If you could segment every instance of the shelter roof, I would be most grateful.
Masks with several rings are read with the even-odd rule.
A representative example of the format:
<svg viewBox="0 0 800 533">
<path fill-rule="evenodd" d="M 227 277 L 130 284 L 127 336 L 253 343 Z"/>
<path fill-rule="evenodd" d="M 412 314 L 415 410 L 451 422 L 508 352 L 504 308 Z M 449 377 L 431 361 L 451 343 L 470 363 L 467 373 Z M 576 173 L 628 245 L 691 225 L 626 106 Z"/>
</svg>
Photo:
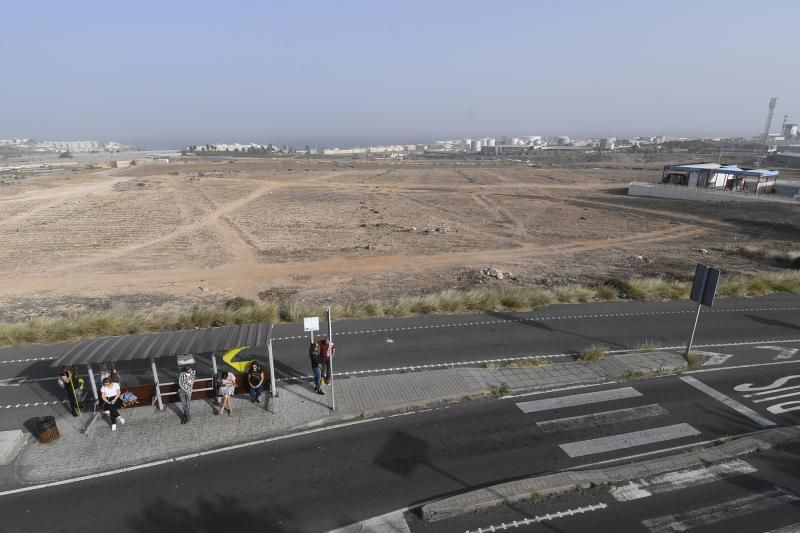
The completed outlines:
<svg viewBox="0 0 800 533">
<path fill-rule="evenodd" d="M 105 337 L 83 340 L 71 346 L 54 364 L 59 365 L 68 365 L 98 363 L 110 361 L 135 360 L 174 356 L 181 355 L 206 353 L 240 347 L 253 347 L 267 344 L 272 331 L 272 324 L 268 323 L 249 324 L 123 336 Z"/>
<path fill-rule="evenodd" d="M 669 165 L 665 168 L 669 170 L 681 171 L 702 170 L 716 170 L 720 173 L 741 176 L 764 177 L 770 177 L 777 176 L 780 172 L 766 169 L 743 169 L 733 165 L 721 165 L 717 163 L 697 163 L 699 164 L 675 165 Z"/>
</svg>

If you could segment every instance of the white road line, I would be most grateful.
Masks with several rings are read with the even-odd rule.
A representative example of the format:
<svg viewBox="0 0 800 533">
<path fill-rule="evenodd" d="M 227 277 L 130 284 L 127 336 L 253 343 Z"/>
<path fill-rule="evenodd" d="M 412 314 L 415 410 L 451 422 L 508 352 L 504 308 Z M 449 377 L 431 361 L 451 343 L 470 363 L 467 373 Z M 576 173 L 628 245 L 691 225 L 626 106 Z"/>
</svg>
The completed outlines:
<svg viewBox="0 0 800 533">
<path fill-rule="evenodd" d="M 629 501 L 663 493 L 684 489 L 690 487 L 722 480 L 732 477 L 757 472 L 755 468 L 748 463 L 739 459 L 735 459 L 705 467 L 680 470 L 654 476 L 649 478 L 629 481 L 627 484 L 613 487 L 610 492 L 617 501 Z"/>
<path fill-rule="evenodd" d="M 763 416 L 746 406 L 734 400 L 728 396 L 714 389 L 694 378 L 690 376 L 681 376 L 680 379 L 689 385 L 719 401 L 744 416 L 765 427 L 778 425 L 777 423 Z"/>
<path fill-rule="evenodd" d="M 800 395 L 800 392 L 792 392 L 794 393 L 789 393 L 770 397 L 758 399 L 753 401 L 753 403 L 757 403 L 768 402 L 776 400 L 783 398 L 795 396 Z"/>
<path fill-rule="evenodd" d="M 512 522 L 486 526 L 473 530 L 467 530 L 466 533 L 484 533 L 497 532 L 552 520 L 582 514 L 593 511 L 606 509 L 607 505 L 603 503 L 597 504 L 570 509 L 524 519 L 522 520 L 516 520 Z"/>
<path fill-rule="evenodd" d="M 800 385 L 792 386 L 775 389 L 758 392 L 751 394 L 744 395 L 745 398 L 749 398 L 755 396 L 761 396 L 770 394 L 774 394 L 779 392 L 783 392 L 791 390 L 795 390 L 800 389 Z M 734 390 L 738 390 L 737 386 Z M 754 389 L 749 389 L 752 390 Z"/>
<path fill-rule="evenodd" d="M 681 423 L 673 425 L 598 438 L 562 444 L 558 446 L 571 458 L 602 453 L 660 442 L 699 435 L 700 432 L 688 424 Z"/>
<path fill-rule="evenodd" d="M 569 431 L 582 428 L 593 427 L 670 414 L 669 411 L 657 404 L 651 404 L 649 405 L 615 410 L 537 422 L 537 426 L 546 433 L 552 433 L 562 431 Z"/>
<path fill-rule="evenodd" d="M 517 407 L 524 413 L 529 413 L 555 409 L 603 402 L 642 396 L 642 394 L 631 387 L 625 387 L 616 389 L 551 398 L 517 403 Z"/>
<path fill-rule="evenodd" d="M 713 372 L 726 371 L 747 368 L 792 364 L 798 364 L 800 361 L 778 361 L 780 362 L 759 363 L 740 365 L 722 367 L 696 370 L 690 371 L 684 371 L 683 374 L 691 374 Z"/>
<path fill-rule="evenodd" d="M 667 533 L 677 531 L 684 531 L 698 527 L 706 526 L 726 520 L 755 513 L 778 505 L 794 503 L 800 500 L 797 496 L 778 487 L 773 488 L 758 492 L 754 492 L 742 497 L 731 499 L 712 505 L 700 507 L 681 513 L 665 515 L 650 519 L 643 520 L 641 524 L 649 529 L 651 533 Z"/>
<path fill-rule="evenodd" d="M 347 526 L 326 532 L 329 533 L 365 533 L 377 531 L 396 533 L 410 533 L 410 529 L 405 519 L 404 515 L 410 508 L 404 508 L 379 516 L 375 517 Z"/>
<path fill-rule="evenodd" d="M 378 417 L 368 419 L 342 423 L 264 439 L 210 450 L 142 464 L 84 476 L 53 482 L 19 488 L 0 492 L 0 497 L 15 494 L 33 491 L 93 479 L 111 476 L 131 471 L 149 468 L 165 464 L 188 460 L 198 457 L 220 453 L 261 444 L 290 439 L 295 437 L 357 425 L 382 420 L 386 417 Z"/>
</svg>

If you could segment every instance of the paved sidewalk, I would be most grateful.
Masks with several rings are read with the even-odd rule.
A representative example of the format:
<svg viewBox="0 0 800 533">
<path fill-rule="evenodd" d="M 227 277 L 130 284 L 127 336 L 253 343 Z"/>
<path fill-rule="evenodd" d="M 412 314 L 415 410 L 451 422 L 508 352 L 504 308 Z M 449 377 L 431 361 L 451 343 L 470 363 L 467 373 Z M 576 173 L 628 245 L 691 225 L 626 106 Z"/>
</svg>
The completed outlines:
<svg viewBox="0 0 800 533">
<path fill-rule="evenodd" d="M 597 363 L 566 362 L 538 368 L 461 368 L 397 374 L 337 378 L 336 383 L 336 413 L 330 410 L 330 386 L 325 396 L 316 395 L 307 383 L 279 385 L 279 397 L 271 399 L 268 413 L 262 404 L 252 404 L 246 395 L 235 398 L 232 418 L 225 414 L 219 415 L 210 400 L 195 400 L 192 405 L 192 422 L 181 426 L 178 412 L 179 404 L 169 404 L 163 412 L 147 406 L 128 410 L 123 414 L 127 422 L 112 433 L 106 419 L 97 420 L 88 436 L 81 433 L 79 420 L 68 415 L 56 419 L 62 436 L 57 441 L 47 444 L 32 441 L 20 454 L 15 463 L 15 473 L 18 481 L 26 484 L 43 483 L 112 470 L 270 437 L 305 428 L 360 418 L 488 393 L 492 388 L 506 384 L 511 391 L 545 389 L 578 384 L 588 384 L 623 378 L 637 373 L 672 372 L 686 368 L 685 359 L 675 354 L 663 352 L 611 356 Z"/>
</svg>

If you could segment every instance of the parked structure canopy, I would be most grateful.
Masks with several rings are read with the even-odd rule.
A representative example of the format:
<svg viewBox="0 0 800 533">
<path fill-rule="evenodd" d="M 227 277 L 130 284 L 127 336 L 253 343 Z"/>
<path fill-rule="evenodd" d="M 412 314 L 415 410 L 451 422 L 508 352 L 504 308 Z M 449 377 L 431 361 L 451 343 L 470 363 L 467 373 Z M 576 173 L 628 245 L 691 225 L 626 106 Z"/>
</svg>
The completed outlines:
<svg viewBox="0 0 800 533">
<path fill-rule="evenodd" d="M 100 363 L 110 361 L 152 359 L 171 356 L 207 353 L 245 346 L 250 347 L 268 345 L 272 325 L 268 323 L 249 324 L 123 336 L 105 337 L 81 341 L 75 344 L 62 356 L 55 361 L 55 365 L 70 365 Z"/>
</svg>

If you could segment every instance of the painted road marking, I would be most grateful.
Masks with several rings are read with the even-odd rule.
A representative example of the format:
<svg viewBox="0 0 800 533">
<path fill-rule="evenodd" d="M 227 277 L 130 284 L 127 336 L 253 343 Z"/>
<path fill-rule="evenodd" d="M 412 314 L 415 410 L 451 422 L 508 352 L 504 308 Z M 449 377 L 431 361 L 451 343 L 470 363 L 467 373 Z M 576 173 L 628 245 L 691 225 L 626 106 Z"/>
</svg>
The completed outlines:
<svg viewBox="0 0 800 533">
<path fill-rule="evenodd" d="M 596 319 L 637 316 L 662 316 L 667 315 L 690 314 L 694 313 L 695 309 L 685 310 L 618 313 L 571 315 L 545 315 L 530 317 L 522 317 L 503 319 L 468 321 L 439 324 L 431 324 L 385 328 L 380 328 L 366 331 L 362 330 L 339 331 L 336 336 L 395 332 L 400 331 L 425 330 L 441 328 L 466 327 L 485 325 L 511 325 L 519 323 L 555 320 L 570 320 L 591 318 Z M 718 313 L 764 311 L 793 311 L 800 310 L 800 307 L 779 307 L 775 308 L 764 307 L 756 308 L 708 309 L 707 312 Z M 281 341 L 303 339 L 307 339 L 307 335 L 289 335 L 291 336 L 275 337 L 272 341 Z"/>
<path fill-rule="evenodd" d="M 726 354 L 714 352 L 704 351 L 700 351 L 696 350 L 692 352 L 694 353 L 708 357 L 708 359 L 701 366 L 715 366 L 724 364 L 728 360 L 734 356 L 731 354 Z"/>
<path fill-rule="evenodd" d="M 761 349 L 777 351 L 780 353 L 775 356 L 773 360 L 792 359 L 794 355 L 798 352 L 798 348 L 787 348 L 776 346 L 758 346 L 757 348 Z"/>
<path fill-rule="evenodd" d="M 684 489 L 690 487 L 722 480 L 732 477 L 756 472 L 755 468 L 746 462 L 739 459 L 733 460 L 705 467 L 681 470 L 654 476 L 646 479 L 632 480 L 627 484 L 613 487 L 610 492 L 617 501 L 628 501 L 647 497 L 658 494 Z"/>
<path fill-rule="evenodd" d="M 745 395 L 746 399 L 755 395 L 761 395 L 774 394 L 779 392 L 798 388 L 798 386 L 782 387 L 787 383 L 792 380 L 800 377 L 800 375 L 789 375 L 777 379 L 770 384 L 765 386 L 756 386 L 751 383 L 747 383 L 736 386 L 734 390 L 738 392 L 744 392 L 759 391 L 753 394 Z M 781 414 L 800 410 L 800 401 L 790 401 L 766 407 L 768 411 L 773 414 Z M 796 392 L 753 400 L 754 403 L 759 403 L 777 400 L 783 398 L 794 396 L 800 393 Z"/>
<path fill-rule="evenodd" d="M 603 402 L 642 396 L 642 394 L 631 387 L 630 387 L 587 393 L 578 394 L 553 398 L 516 403 L 517 407 L 524 413 L 529 413 L 555 409 Z"/>
<path fill-rule="evenodd" d="M 764 417 L 748 407 L 734 400 L 728 396 L 714 389 L 694 378 L 690 376 L 682 376 L 680 379 L 691 386 L 719 401 L 725 405 L 762 426 L 775 426 L 777 423 Z"/>
<path fill-rule="evenodd" d="M 516 528 L 528 525 L 581 514 L 598 510 L 606 509 L 607 505 L 603 503 L 602 503 L 570 509 L 533 517 L 507 523 L 502 523 L 498 525 L 491 525 L 482 527 L 475 530 L 467 530 L 466 533 L 487 533 L 507 530 L 512 528 Z"/>
<path fill-rule="evenodd" d="M 0 491 L 0 497 L 4 496 L 32 491 L 99 478 L 107 477 L 132 471 L 149 468 L 165 464 L 188 460 L 203 456 L 226 452 L 247 447 L 280 441 L 306 435 L 339 429 L 346 427 L 384 420 L 387 417 L 380 417 L 353 421 L 296 432 L 214 449 L 205 451 L 137 465 L 94 474 L 85 475 L 69 479 L 3 491 Z"/>
<path fill-rule="evenodd" d="M 579 457 L 645 445 L 699 435 L 700 432 L 688 424 L 682 423 L 673 425 L 598 438 L 558 445 L 569 457 Z"/>
<path fill-rule="evenodd" d="M 657 404 L 651 404 L 643 406 L 602 412 L 539 422 L 536 425 L 546 433 L 552 433 L 564 431 L 570 431 L 575 429 L 605 425 L 670 414 L 669 411 Z"/>
<path fill-rule="evenodd" d="M 764 491 L 752 493 L 743 497 L 727 500 L 714 505 L 699 507 L 686 512 L 660 516 L 655 518 L 643 520 L 642 524 L 649 529 L 651 533 L 667 533 L 677 531 L 685 531 L 698 527 L 706 526 L 726 520 L 750 514 L 783 504 L 789 504 L 799 501 L 799 497 L 778 487 L 774 487 Z"/>
</svg>

